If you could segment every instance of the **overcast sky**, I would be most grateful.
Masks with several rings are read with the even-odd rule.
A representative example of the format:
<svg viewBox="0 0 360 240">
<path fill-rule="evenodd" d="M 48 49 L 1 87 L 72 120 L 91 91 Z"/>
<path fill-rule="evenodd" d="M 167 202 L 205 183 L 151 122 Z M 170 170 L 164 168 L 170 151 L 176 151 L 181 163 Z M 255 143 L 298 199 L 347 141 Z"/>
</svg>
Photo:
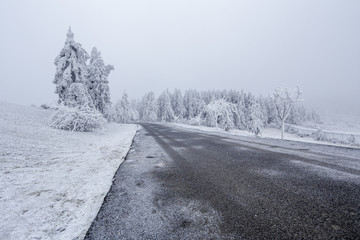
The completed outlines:
<svg viewBox="0 0 360 240">
<path fill-rule="evenodd" d="M 292 87 L 300 86 L 304 91 L 304 104 L 319 110 L 350 111 L 360 113 L 360 1 L 302 0 L 265 1 L 187 0 L 106 1 L 74 0 L 31 1 L 5 0 L 1 2 L 0 15 L 1 81 L 0 100 L 28 105 L 33 104 L 50 103 L 58 98 L 54 93 L 55 86 L 52 82 L 55 72 L 54 60 L 64 45 L 68 27 L 71 26 L 77 40 L 89 53 L 94 45 L 102 52 L 105 63 L 114 65 L 115 69 L 109 77 L 112 101 L 119 99 L 125 89 L 131 97 L 141 97 L 145 92 L 153 90 L 157 95 L 166 88 L 170 89 L 179 88 L 183 90 L 193 88 L 200 90 L 215 89 L 241 89 L 258 94 L 269 95 L 277 85 Z"/>
</svg>

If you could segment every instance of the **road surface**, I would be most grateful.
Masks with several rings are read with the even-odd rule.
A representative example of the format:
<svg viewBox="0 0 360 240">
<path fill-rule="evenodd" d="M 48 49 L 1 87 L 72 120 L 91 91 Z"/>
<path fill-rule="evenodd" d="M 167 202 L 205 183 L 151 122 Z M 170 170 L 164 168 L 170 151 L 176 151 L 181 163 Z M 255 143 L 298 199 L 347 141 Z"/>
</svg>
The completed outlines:
<svg viewBox="0 0 360 240">
<path fill-rule="evenodd" d="M 111 189 L 106 197 L 103 205 L 87 234 L 85 239 L 360 239 L 360 150 L 285 141 L 239 137 L 209 134 L 158 124 L 141 124 L 131 151 L 117 172 Z"/>
</svg>

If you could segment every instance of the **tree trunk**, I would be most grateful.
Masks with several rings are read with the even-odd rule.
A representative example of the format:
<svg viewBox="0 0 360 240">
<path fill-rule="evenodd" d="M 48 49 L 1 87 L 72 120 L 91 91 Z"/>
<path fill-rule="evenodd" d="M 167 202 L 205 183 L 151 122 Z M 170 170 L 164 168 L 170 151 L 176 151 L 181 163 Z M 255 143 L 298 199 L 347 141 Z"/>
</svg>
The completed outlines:
<svg viewBox="0 0 360 240">
<path fill-rule="evenodd" d="M 281 133 L 281 138 L 283 141 L 284 137 L 284 120 L 282 120 Z"/>
</svg>

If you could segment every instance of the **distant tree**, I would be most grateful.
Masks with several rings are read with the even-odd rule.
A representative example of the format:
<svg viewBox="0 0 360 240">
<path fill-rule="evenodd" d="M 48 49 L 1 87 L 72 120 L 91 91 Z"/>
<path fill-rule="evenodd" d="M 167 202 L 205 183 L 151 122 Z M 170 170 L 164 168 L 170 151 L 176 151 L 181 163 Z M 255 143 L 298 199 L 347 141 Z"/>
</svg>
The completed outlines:
<svg viewBox="0 0 360 240">
<path fill-rule="evenodd" d="M 134 99 L 133 98 L 130 102 L 130 118 L 131 122 L 135 122 L 139 121 L 140 116 L 139 115 L 139 105 L 140 105 L 138 101 Z"/>
<path fill-rule="evenodd" d="M 277 115 L 277 111 L 274 103 L 270 97 L 265 97 L 267 98 L 259 98 L 259 102 L 262 109 L 263 119 L 264 126 L 267 126 L 271 124 L 278 125 L 279 125 L 279 120 Z"/>
<path fill-rule="evenodd" d="M 257 136 L 260 135 L 263 127 L 263 119 L 262 110 L 258 102 L 253 95 L 249 94 L 247 99 L 246 108 L 246 126 L 247 130 L 253 133 Z"/>
<path fill-rule="evenodd" d="M 185 109 L 183 102 L 183 97 L 181 92 L 179 89 L 175 89 L 172 95 L 171 96 L 171 103 L 174 114 L 174 119 L 176 120 L 183 117 Z"/>
<path fill-rule="evenodd" d="M 150 93 L 145 94 L 143 98 L 142 97 L 140 112 L 140 119 L 143 121 L 147 122 L 151 122 L 156 121 L 157 117 L 157 104 L 155 96 L 156 95 L 152 92 L 148 92 Z"/>
<path fill-rule="evenodd" d="M 304 124 L 307 120 L 307 112 L 304 106 L 300 106 L 294 105 L 291 109 L 288 117 L 286 121 L 288 123 L 299 125 Z"/>
<path fill-rule="evenodd" d="M 246 95 L 244 92 L 240 92 L 242 93 L 239 93 L 237 103 L 236 102 L 238 117 L 237 126 L 241 129 L 247 129 L 246 116 L 247 112 L 246 105 Z"/>
<path fill-rule="evenodd" d="M 200 93 L 196 90 L 190 89 L 186 91 L 185 90 L 184 98 L 183 103 L 184 101 L 184 106 L 185 110 L 184 117 L 188 119 L 190 119 L 196 117 L 205 109 L 206 105 L 206 104 L 203 99 L 201 99 Z"/>
<path fill-rule="evenodd" d="M 170 96 L 170 94 L 168 90 L 165 90 L 158 98 L 158 119 L 162 121 L 170 121 L 174 119 L 174 112 L 172 108 Z"/>
<path fill-rule="evenodd" d="M 68 106 L 68 105 L 74 107 L 74 106 L 81 107 L 81 104 L 90 102 L 91 99 L 84 99 L 89 97 L 87 93 L 86 82 L 87 82 L 88 72 L 86 62 L 89 57 L 88 53 L 83 49 L 79 43 L 75 42 L 73 37 L 74 35 L 71 30 L 71 28 L 69 28 L 64 48 L 60 52 L 60 53 L 55 59 L 56 70 L 55 77 L 53 82 L 56 86 L 55 94 L 56 92 L 59 97 L 58 103 Z M 76 84 L 76 87 L 71 85 Z M 93 105 L 89 103 L 92 107 Z M 81 96 L 81 94 L 85 94 Z"/>
<path fill-rule="evenodd" d="M 277 87 L 272 95 L 272 98 L 274 102 L 277 112 L 278 118 L 280 119 L 281 123 L 281 139 L 284 139 L 284 125 L 285 121 L 289 115 L 290 112 L 292 107 L 296 102 L 300 101 L 300 95 L 302 94 L 302 90 L 298 87 L 294 89 L 284 88 Z"/>
<path fill-rule="evenodd" d="M 307 118 L 305 118 L 309 121 L 315 122 L 318 123 L 320 122 L 320 115 L 315 111 L 310 112 L 312 113 L 307 113 Z"/>
<path fill-rule="evenodd" d="M 116 122 L 121 123 L 129 123 L 131 119 L 131 115 L 130 104 L 129 102 L 127 93 L 124 91 L 122 98 L 119 100 L 117 102 L 114 107 L 114 112 L 113 117 Z"/>
<path fill-rule="evenodd" d="M 206 107 L 204 111 L 205 113 L 206 122 L 207 126 L 216 127 L 216 128 L 221 127 L 225 129 L 226 130 L 228 130 L 234 127 L 234 117 L 236 117 L 237 113 L 236 105 L 232 103 L 226 102 L 224 98 L 217 100 L 212 100 Z"/>
<path fill-rule="evenodd" d="M 191 106 L 192 112 L 192 118 L 201 115 L 205 109 L 206 107 L 206 102 L 205 104 L 204 100 L 197 98 L 193 98 Z"/>
<path fill-rule="evenodd" d="M 105 65 L 101 56 L 101 53 L 94 47 L 92 50 L 89 64 L 88 68 L 89 70 L 88 81 L 87 85 L 88 85 L 89 92 L 95 107 L 99 112 L 103 114 L 105 118 L 109 118 L 110 112 L 110 106 L 111 106 L 109 85 L 108 76 L 113 69 L 115 68 L 111 65 Z"/>
</svg>

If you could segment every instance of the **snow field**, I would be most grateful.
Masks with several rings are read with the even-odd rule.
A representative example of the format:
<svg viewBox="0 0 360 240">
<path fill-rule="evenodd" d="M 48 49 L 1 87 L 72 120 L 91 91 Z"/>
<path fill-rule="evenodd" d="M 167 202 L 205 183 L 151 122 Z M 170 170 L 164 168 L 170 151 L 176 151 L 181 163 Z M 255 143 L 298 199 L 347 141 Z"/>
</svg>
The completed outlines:
<svg viewBox="0 0 360 240">
<path fill-rule="evenodd" d="M 54 111 L 0 102 L 0 239 L 82 239 L 101 206 L 104 198 L 110 188 L 114 174 L 128 152 L 137 129 L 137 125 L 130 125 L 108 124 L 101 132 L 95 133 L 73 132 L 53 129 L 48 126 L 48 118 Z"/>
</svg>

